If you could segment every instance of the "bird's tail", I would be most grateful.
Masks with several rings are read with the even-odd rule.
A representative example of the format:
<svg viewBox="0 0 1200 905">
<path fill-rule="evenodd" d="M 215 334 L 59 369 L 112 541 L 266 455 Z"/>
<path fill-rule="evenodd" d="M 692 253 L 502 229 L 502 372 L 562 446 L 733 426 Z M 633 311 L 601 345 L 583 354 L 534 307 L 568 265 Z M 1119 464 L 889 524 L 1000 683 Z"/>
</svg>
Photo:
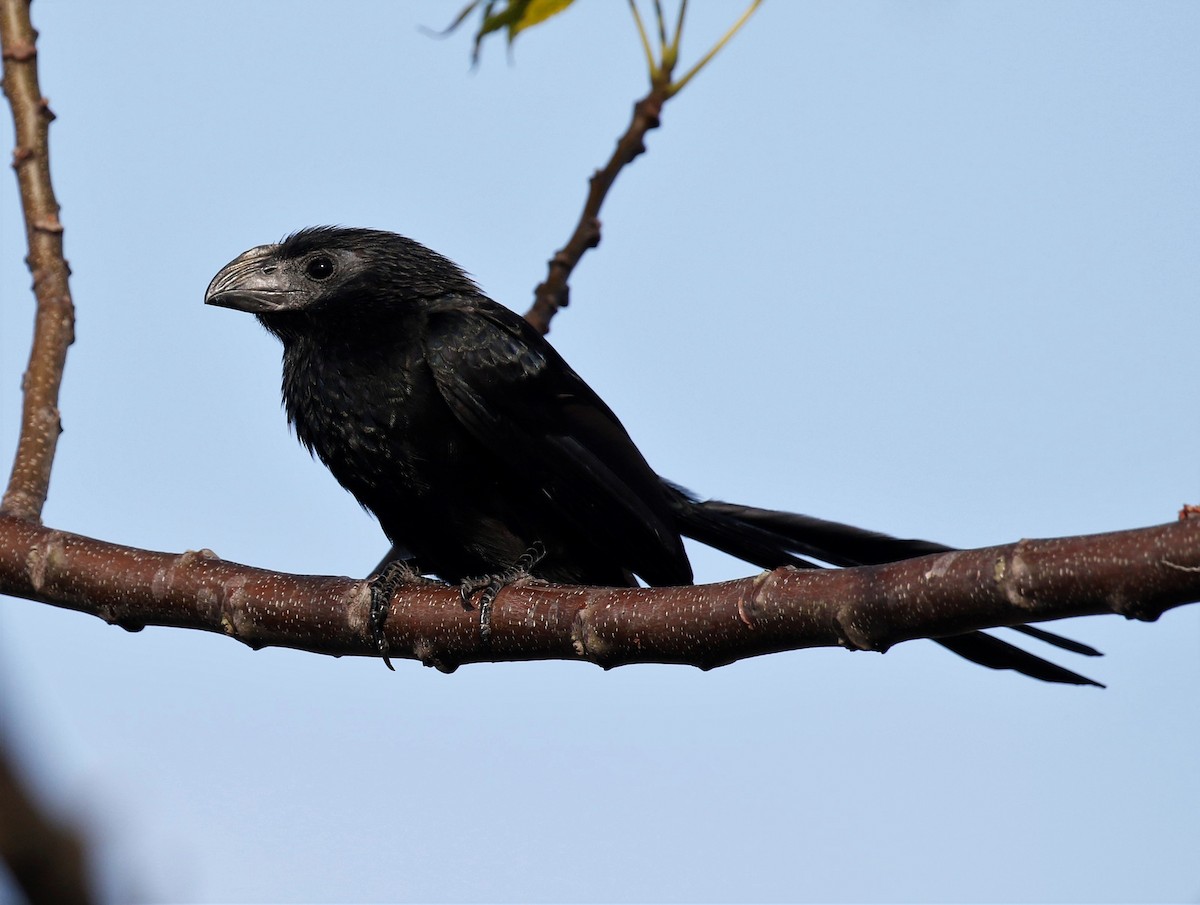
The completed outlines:
<svg viewBox="0 0 1200 905">
<path fill-rule="evenodd" d="M 673 504 L 684 535 L 767 570 L 787 565 L 803 568 L 822 568 L 804 557 L 843 567 L 878 564 L 954 550 L 949 546 L 921 540 L 904 539 L 818 518 L 715 501 L 698 501 L 680 487 L 669 484 Z M 975 631 L 933 641 L 970 661 L 994 669 L 1010 669 L 1042 681 L 1103 687 L 1094 681 L 983 632 Z M 1100 656 L 1099 650 L 1038 628 L 1022 625 L 1011 628 L 1028 636 L 1072 652 L 1088 656 Z"/>
</svg>

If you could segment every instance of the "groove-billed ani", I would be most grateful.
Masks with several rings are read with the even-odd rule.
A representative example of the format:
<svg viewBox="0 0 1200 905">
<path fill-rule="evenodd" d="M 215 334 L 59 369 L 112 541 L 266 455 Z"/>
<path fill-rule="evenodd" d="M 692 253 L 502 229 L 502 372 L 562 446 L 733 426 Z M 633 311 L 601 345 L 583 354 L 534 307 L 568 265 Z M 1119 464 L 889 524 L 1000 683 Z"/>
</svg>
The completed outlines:
<svg viewBox="0 0 1200 905">
<path fill-rule="evenodd" d="M 686 535 L 766 569 L 787 565 L 812 567 L 805 555 L 839 567 L 887 562 L 951 549 L 931 542 L 900 539 L 812 517 L 697 499 L 654 473 L 610 409 L 524 319 L 486 297 L 453 262 L 407 238 L 383 231 L 322 227 L 299 231 L 278 244 L 252 248 L 223 268 L 209 285 L 205 303 L 251 312 L 283 343 L 283 399 L 299 439 L 377 519 L 393 544 L 393 556 L 413 559 L 420 570 L 453 582 L 510 571 L 533 548 L 541 554 L 530 573 L 551 582 L 613 586 L 690 584 L 693 574 L 680 535 Z M 974 662 L 1054 682 L 1097 684 L 979 631 L 938 641 Z M 1020 626 L 1026 633 L 1081 654 L 1095 650 L 1040 630 Z"/>
</svg>

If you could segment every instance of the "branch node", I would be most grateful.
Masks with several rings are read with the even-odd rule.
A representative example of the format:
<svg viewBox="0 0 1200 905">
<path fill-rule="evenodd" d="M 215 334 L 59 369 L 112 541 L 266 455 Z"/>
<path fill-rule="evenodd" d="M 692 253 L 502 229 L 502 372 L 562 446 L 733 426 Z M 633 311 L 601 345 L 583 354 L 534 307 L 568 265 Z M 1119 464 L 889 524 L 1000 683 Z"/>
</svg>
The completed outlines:
<svg viewBox="0 0 1200 905">
<path fill-rule="evenodd" d="M 44 592 L 47 582 L 47 574 L 50 567 L 64 567 L 63 535 L 60 531 L 51 530 L 42 542 L 31 547 L 26 556 L 25 564 L 31 585 L 38 593 Z"/>
<path fill-rule="evenodd" d="M 1008 603 L 1020 609 L 1031 610 L 1036 608 L 1037 602 L 1023 592 L 1022 585 L 1030 578 L 1030 567 L 1023 555 L 1024 548 L 1030 542 L 1026 539 L 1021 539 L 1013 546 L 1011 555 L 1006 556 L 1002 551 L 993 564 L 993 579 L 1003 592 Z"/>
<path fill-rule="evenodd" d="M 877 642 L 872 638 L 870 632 L 865 630 L 856 623 L 855 615 L 857 607 L 845 606 L 837 610 L 834 626 L 840 646 L 853 650 L 886 652 L 890 645 Z"/>
<path fill-rule="evenodd" d="M 645 132 L 660 127 L 662 106 L 666 98 L 661 89 L 655 90 L 635 103 L 633 110 L 635 120 L 640 117 L 644 120 L 644 124 L 635 139 L 637 145 L 642 146 L 642 139 Z"/>
<path fill-rule="evenodd" d="M 593 616 L 594 611 L 592 603 L 578 609 L 572 623 L 571 634 L 572 646 L 577 655 L 607 670 L 619 664 L 616 658 L 620 653 L 619 648 L 611 638 L 604 636 L 597 630 Z M 632 642 L 636 647 L 638 642 L 635 637 Z"/>
<path fill-rule="evenodd" d="M 774 573 L 770 571 L 763 571 L 754 577 L 744 593 L 739 596 L 737 604 L 737 614 L 746 627 L 752 630 L 755 628 L 755 621 L 761 614 L 761 597 L 764 586 Z"/>
<path fill-rule="evenodd" d="M 64 228 L 56 215 L 52 214 L 46 214 L 45 216 L 31 220 L 31 225 L 34 230 L 54 235 L 58 235 L 64 233 Z"/>
<path fill-rule="evenodd" d="M 1113 612 L 1131 621 L 1154 622 L 1162 615 L 1163 610 L 1159 607 L 1150 605 L 1148 601 L 1141 601 L 1131 598 L 1121 591 L 1115 591 L 1109 594 L 1110 605 Z"/>
<path fill-rule="evenodd" d="M 245 590 L 246 577 L 239 576 L 225 584 L 223 604 L 220 611 L 220 625 L 223 632 L 257 650 L 263 646 L 261 642 L 255 642 L 255 617 L 248 611 L 247 602 L 253 606 L 255 598 Z"/>
<path fill-rule="evenodd" d="M 601 222 L 598 217 L 587 217 L 584 223 L 584 229 L 581 236 L 581 241 L 586 248 L 595 248 L 599 246 L 602 237 Z"/>
<path fill-rule="evenodd" d="M 36 59 L 37 55 L 36 44 L 32 41 L 27 42 L 21 41 L 14 41 L 3 53 L 3 60 L 18 63 L 25 63 Z"/>
<path fill-rule="evenodd" d="M 412 648 L 414 656 L 426 667 L 434 668 L 445 674 L 450 674 L 456 671 L 459 664 L 447 660 L 438 654 L 435 645 L 427 638 L 420 638 L 414 642 Z"/>
</svg>

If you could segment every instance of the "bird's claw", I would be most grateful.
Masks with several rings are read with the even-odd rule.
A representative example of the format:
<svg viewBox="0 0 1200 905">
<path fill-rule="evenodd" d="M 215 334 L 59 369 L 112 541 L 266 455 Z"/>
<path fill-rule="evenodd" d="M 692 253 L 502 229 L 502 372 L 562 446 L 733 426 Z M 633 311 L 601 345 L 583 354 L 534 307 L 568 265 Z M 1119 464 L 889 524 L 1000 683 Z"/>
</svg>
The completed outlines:
<svg viewBox="0 0 1200 905">
<path fill-rule="evenodd" d="M 388 669 L 394 671 L 389 655 L 389 647 L 384 628 L 390 609 L 391 597 L 398 586 L 420 578 L 406 560 L 395 560 L 388 563 L 368 580 L 371 596 L 368 620 L 374 643 Z"/>
<path fill-rule="evenodd" d="M 490 621 L 493 604 L 501 589 L 512 582 L 530 577 L 531 570 L 546 554 L 544 546 L 538 541 L 521 555 L 511 568 L 502 573 L 464 579 L 460 584 L 460 596 L 465 610 L 472 607 L 472 597 L 475 593 L 483 591 L 478 601 L 480 638 L 486 644 L 490 639 L 491 632 Z"/>
</svg>

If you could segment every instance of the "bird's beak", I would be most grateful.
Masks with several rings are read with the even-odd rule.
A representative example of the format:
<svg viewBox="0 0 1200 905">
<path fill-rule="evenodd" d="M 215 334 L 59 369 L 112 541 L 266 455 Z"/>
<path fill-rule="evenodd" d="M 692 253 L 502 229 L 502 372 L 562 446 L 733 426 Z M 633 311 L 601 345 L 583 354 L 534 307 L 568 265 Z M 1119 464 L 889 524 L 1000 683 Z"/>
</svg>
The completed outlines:
<svg viewBox="0 0 1200 905">
<path fill-rule="evenodd" d="M 205 295 L 205 304 L 219 306 L 257 314 L 291 310 L 303 306 L 303 294 L 286 285 L 284 270 L 273 256 L 279 246 L 265 245 L 253 248 L 240 255 L 219 271 L 210 283 Z"/>
</svg>

